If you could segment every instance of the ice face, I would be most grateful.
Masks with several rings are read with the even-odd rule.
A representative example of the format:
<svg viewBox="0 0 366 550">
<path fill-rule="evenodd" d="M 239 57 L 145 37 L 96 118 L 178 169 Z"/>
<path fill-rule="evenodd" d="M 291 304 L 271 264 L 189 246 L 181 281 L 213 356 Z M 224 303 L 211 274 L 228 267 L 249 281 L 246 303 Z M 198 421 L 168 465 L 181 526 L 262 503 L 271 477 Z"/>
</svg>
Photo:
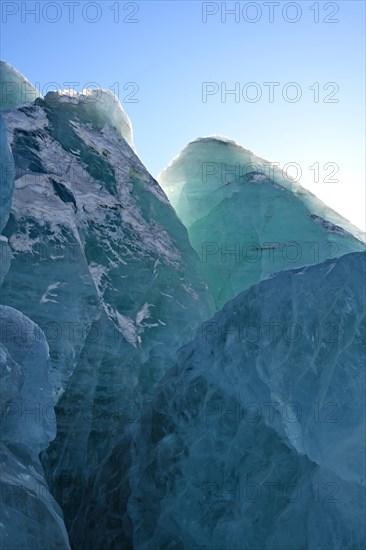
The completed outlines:
<svg viewBox="0 0 366 550">
<path fill-rule="evenodd" d="M 217 308 L 221 307 L 240 292 L 275 272 L 293 267 L 316 263 L 353 251 L 364 250 L 363 236 L 361 232 L 307 191 L 284 175 L 278 168 L 228 139 L 219 137 L 199 139 L 189 144 L 178 157 L 174 159 L 158 178 L 176 211 L 187 228 L 191 244 L 198 254 L 209 286 L 215 297 Z"/>
<path fill-rule="evenodd" d="M 0 343 L 0 368 L 1 390 L 0 399 L 1 401 L 2 423 L 13 400 L 19 400 L 21 388 L 24 382 L 24 376 L 22 368 L 17 362 L 15 362 L 4 345 Z"/>
<path fill-rule="evenodd" d="M 9 216 L 13 192 L 14 186 L 14 179 L 15 173 L 14 162 L 11 150 L 8 143 L 8 138 L 6 128 L 1 113 L 0 114 L 0 166 L 1 164 L 0 172 L 0 286 L 4 279 L 4 278 L 10 267 L 11 253 L 7 238 L 1 234 L 8 220 Z"/>
<path fill-rule="evenodd" d="M 6 444 L 15 445 L 26 448 L 28 453 L 37 457 L 40 451 L 45 449 L 56 434 L 56 420 L 54 412 L 54 401 L 52 395 L 52 389 L 48 378 L 49 364 L 49 354 L 47 341 L 43 333 L 35 323 L 18 311 L 10 307 L 0 306 L 1 331 L 2 343 L 6 351 L 6 360 L 11 362 L 9 376 L 17 375 L 21 364 L 22 383 L 18 399 L 12 399 L 2 426 L 2 439 Z"/>
<path fill-rule="evenodd" d="M 0 92 L 0 110 L 6 110 L 14 108 L 25 103 L 34 102 L 36 98 L 41 96 L 40 94 L 21 73 L 7 63 L 0 61 L 0 79 L 1 83 Z"/>
<path fill-rule="evenodd" d="M 49 443 L 56 436 L 56 419 L 54 409 L 56 388 L 52 388 L 49 378 L 49 349 L 44 333 L 33 321 L 14 308 L 0 305 L 0 400 L 1 408 L 0 431 L 0 493 L 1 515 L 0 532 L 1 546 L 5 548 L 33 548 L 37 550 L 47 550 L 51 540 L 54 547 L 66 550 L 70 548 L 61 510 L 48 488 L 38 454 L 47 448 Z M 13 156 L 8 141 L 6 128 L 0 113 L 0 152 L 1 162 L 0 213 L 1 217 L 0 233 L 8 222 L 13 195 L 15 171 Z M 1 108 L 6 109 L 29 100 L 30 85 L 19 73 L 1 62 L 0 71 L 2 86 Z M 10 269 L 12 254 L 7 238 L 0 234 L 0 285 Z"/>
<path fill-rule="evenodd" d="M 130 435 L 121 440 L 95 474 L 94 484 L 88 492 L 71 531 L 72 540 L 76 547 L 82 541 L 99 545 L 102 540 L 139 549 L 172 547 L 183 548 L 203 547 L 218 550 L 260 549 L 329 548 L 361 548 L 363 544 L 365 495 L 364 460 L 365 406 L 365 290 L 366 253 L 353 253 L 318 265 L 281 272 L 240 294 L 197 331 L 196 338 L 179 352 L 178 365 L 166 375 L 151 403 L 146 406 L 140 423 L 131 429 Z"/>
<path fill-rule="evenodd" d="M 7 112 L 5 117 L 16 167 L 15 189 L 10 217 L 3 233 L 9 240 L 13 257 L 2 288 L 2 301 L 30 316 L 44 331 L 50 348 L 52 385 L 57 403 L 57 437 L 42 456 L 50 486 L 70 520 L 78 506 L 84 484 L 90 472 L 107 455 L 121 431 L 138 420 L 142 401 L 161 377 L 175 362 L 176 349 L 191 339 L 197 326 L 212 315 L 213 304 L 205 282 L 200 273 L 198 258 L 189 243 L 187 233 L 157 182 L 150 176 L 121 133 L 121 126 L 103 122 L 101 113 L 107 104 L 89 103 L 87 98 L 59 93 Z M 61 480 L 67 478 L 73 489 L 64 491 Z"/>
<path fill-rule="evenodd" d="M 56 420 L 54 412 L 51 386 L 48 377 L 49 356 L 47 343 L 44 334 L 35 323 L 18 311 L 10 307 L 0 305 L 0 377 L 1 385 L 0 490 L 1 512 L 0 534 L 2 546 L 6 548 L 33 548 L 37 550 L 45 550 L 50 547 L 50 540 L 54 548 L 69 549 L 68 537 L 64 524 L 61 510 L 48 489 L 38 455 L 41 450 L 45 449 L 56 434 Z"/>
<path fill-rule="evenodd" d="M 0 114 L 0 160 L 1 164 L 0 185 L 0 234 L 8 221 L 10 209 L 14 185 L 14 163 L 12 153 L 8 143 L 7 133 L 1 113 Z"/>
</svg>

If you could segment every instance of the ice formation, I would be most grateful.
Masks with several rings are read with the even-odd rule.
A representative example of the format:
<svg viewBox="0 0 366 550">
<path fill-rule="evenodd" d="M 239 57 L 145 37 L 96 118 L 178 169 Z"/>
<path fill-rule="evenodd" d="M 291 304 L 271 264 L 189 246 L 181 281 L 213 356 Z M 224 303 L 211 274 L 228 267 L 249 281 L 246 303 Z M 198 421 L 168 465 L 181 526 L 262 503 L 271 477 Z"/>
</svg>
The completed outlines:
<svg viewBox="0 0 366 550">
<path fill-rule="evenodd" d="M 350 252 L 364 250 L 363 234 L 313 195 L 292 180 L 277 167 L 226 138 L 215 136 L 208 138 L 201 138 L 191 143 L 170 164 L 158 178 L 176 211 L 187 228 L 191 244 L 200 257 L 205 275 L 218 307 L 222 307 L 230 299 L 272 273 L 280 270 L 319 262 Z"/>
<path fill-rule="evenodd" d="M 1 234 L 8 220 L 9 216 L 14 185 L 14 177 L 15 175 L 14 162 L 11 150 L 8 143 L 7 133 L 1 113 L 0 114 L 0 198 L 0 286 L 10 266 L 11 252 L 7 238 Z"/>
<path fill-rule="evenodd" d="M 9 215 L 14 184 L 14 163 L 12 153 L 7 141 L 7 134 L 2 115 L 0 114 L 0 153 L 1 171 L 0 178 L 1 176 L 0 195 L 0 234 L 7 223 Z"/>
<path fill-rule="evenodd" d="M 39 458 L 39 453 L 45 449 L 56 434 L 56 419 L 54 411 L 55 402 L 49 376 L 49 348 L 44 334 L 36 324 L 20 312 L 11 307 L 0 305 L 0 400 L 1 408 L 0 431 L 1 464 L 0 475 L 0 497 L 1 511 L 0 534 L 1 546 L 12 550 L 32 547 L 39 550 L 46 550 L 51 540 L 54 548 L 69 550 L 68 536 L 63 520 L 62 511 L 49 490 Z M 8 220 L 14 186 L 14 162 L 9 148 L 7 133 L 0 113 L 1 135 L 1 185 L 0 189 L 1 205 L 1 231 Z M 7 237 L 0 235 L 1 259 L 1 283 L 9 270 L 12 256 Z"/>
<path fill-rule="evenodd" d="M 120 442 L 98 470 L 71 531 L 71 539 L 76 547 L 83 541 L 84 547 L 100 546 L 105 539 L 114 547 L 131 547 L 141 550 L 153 548 L 209 548 L 215 550 L 245 550 L 318 548 L 347 549 L 362 548 L 364 539 L 365 479 L 364 475 L 365 433 L 365 383 L 365 253 L 352 253 L 318 265 L 283 271 L 240 294 L 200 328 L 192 342 L 180 350 L 178 364 L 163 379 L 154 399 L 145 408 L 140 423 Z"/>
<path fill-rule="evenodd" d="M 3 61 L 0 61 L 0 80 L 1 84 L 0 89 L 0 110 L 6 110 L 14 108 L 19 105 L 35 101 L 36 98 L 41 96 L 40 92 L 18 71 L 15 68 Z"/>
<path fill-rule="evenodd" d="M 158 184 L 146 170 L 123 135 L 123 115 L 118 105 L 107 114 L 112 97 L 103 93 L 97 102 L 89 101 L 94 95 L 54 93 L 32 103 L 3 112 L 15 161 L 15 187 L 10 217 L 3 233 L 9 241 L 13 257 L 2 287 L 2 303 L 20 310 L 31 318 L 45 333 L 50 348 L 53 395 L 57 401 L 57 436 L 42 456 L 50 487 L 69 521 L 78 505 L 83 485 L 94 467 L 102 460 L 124 428 L 138 419 L 143 397 L 149 394 L 155 383 L 175 362 L 176 349 L 193 337 L 195 328 L 213 313 L 213 304 L 200 270 L 199 260 L 189 243 L 187 233 Z"/>
<path fill-rule="evenodd" d="M 259 158 L 222 136 L 197 140 L 162 173 L 161 180 L 191 239 L 157 182 L 150 176 L 134 151 L 130 120 L 109 90 L 52 92 L 42 98 L 14 68 L 1 63 L 1 75 L 7 86 L 2 97 L 1 142 L 1 230 L 0 380 L 1 384 L 1 544 L 7 549 L 132 548 L 142 550 L 157 548 L 232 550 L 358 549 L 363 546 L 364 475 L 363 468 L 365 420 L 364 367 L 365 341 L 365 256 L 361 233 L 309 193 L 289 181 Z M 252 245 L 243 258 L 242 244 Z"/>
<path fill-rule="evenodd" d="M 1 513 L 0 534 L 2 547 L 10 549 L 33 548 L 44 550 L 50 547 L 50 540 L 54 548 L 69 549 L 68 537 L 59 505 L 49 491 L 38 455 L 56 435 L 56 420 L 51 386 L 48 378 L 49 362 L 48 345 L 45 336 L 38 326 L 18 311 L 10 307 L 0 305 L 0 371 L 1 393 L 1 471 L 0 475 L 1 503 Z"/>
<path fill-rule="evenodd" d="M 128 144 L 133 148 L 133 136 L 132 125 L 117 96 L 110 89 L 87 89 L 79 93 L 72 90 L 62 90 L 54 92 L 48 92 L 44 99 L 46 104 L 51 105 L 53 113 L 57 110 L 57 116 L 69 116 L 75 113 L 78 119 L 86 124 L 90 124 L 96 129 L 102 130 L 106 124 L 120 132 Z"/>
</svg>

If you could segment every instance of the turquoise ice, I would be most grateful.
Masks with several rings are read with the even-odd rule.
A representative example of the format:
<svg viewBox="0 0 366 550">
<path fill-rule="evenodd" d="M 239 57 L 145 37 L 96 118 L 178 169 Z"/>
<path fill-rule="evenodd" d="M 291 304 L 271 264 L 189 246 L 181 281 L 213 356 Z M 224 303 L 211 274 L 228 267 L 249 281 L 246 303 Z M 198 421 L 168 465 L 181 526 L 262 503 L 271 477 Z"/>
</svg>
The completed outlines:
<svg viewBox="0 0 366 550">
<path fill-rule="evenodd" d="M 8 220 L 9 216 L 13 192 L 14 186 L 14 181 L 15 173 L 14 162 L 11 150 L 9 146 L 7 133 L 1 113 L 0 114 L 0 194 L 0 286 L 10 266 L 11 252 L 9 247 L 7 238 L 2 235 L 1 234 Z"/>
<path fill-rule="evenodd" d="M 0 154 L 1 170 L 0 193 L 0 231 L 1 233 L 6 224 L 9 216 L 13 191 L 15 174 L 13 156 L 10 147 L 9 148 L 7 133 L 1 113 L 0 114 Z"/>
<path fill-rule="evenodd" d="M 94 129 L 101 129 L 106 125 L 114 129 L 121 134 L 128 144 L 133 148 L 133 132 L 131 122 L 127 114 L 124 110 L 117 96 L 110 89 L 90 89 L 82 91 L 84 93 L 76 93 L 69 90 L 50 92 L 45 96 L 45 103 L 53 108 L 59 117 L 70 118 L 75 117 L 86 124 L 92 125 Z"/>
<path fill-rule="evenodd" d="M 119 546 L 147 550 L 151 548 L 209 548 L 215 550 L 245 550 L 319 548 L 349 549 L 362 547 L 364 539 L 365 480 L 364 476 L 365 434 L 365 286 L 366 253 L 352 253 L 317 265 L 282 271 L 241 293 L 198 330 L 195 339 L 180 351 L 177 364 L 161 382 L 151 403 L 146 406 L 140 422 L 115 448 L 99 469 L 71 530 L 72 544 L 101 544 L 103 538 Z"/>
<path fill-rule="evenodd" d="M 102 91 L 98 94 L 50 93 L 32 103 L 4 112 L 17 172 L 11 214 L 3 234 L 9 239 L 13 258 L 2 288 L 2 302 L 24 312 L 44 331 L 50 348 L 52 386 L 57 405 L 57 437 L 42 456 L 50 485 L 69 520 L 80 500 L 82 487 L 92 469 L 104 458 L 122 431 L 138 420 L 143 398 L 148 396 L 157 381 L 175 362 L 176 349 L 191 339 L 197 326 L 213 313 L 213 303 L 200 270 L 199 260 L 190 245 L 186 231 L 157 182 L 150 176 L 130 145 L 132 137 L 120 106 L 111 103 L 113 98 Z"/>
<path fill-rule="evenodd" d="M 15 68 L 3 61 L 0 61 L 0 110 L 6 110 L 14 108 L 19 105 L 35 101 L 36 98 L 41 96 L 40 92 L 18 71 Z"/>
<path fill-rule="evenodd" d="M 16 70 L 2 63 L 1 76 L 10 84 L 2 97 L 1 158 L 7 169 L 1 173 L 1 262 L 0 351 L 2 471 L 0 477 L 3 517 L 0 529 L 3 547 L 42 550 L 50 548 L 208 548 L 216 550 L 320 548 L 350 549 L 362 547 L 364 496 L 364 406 L 365 257 L 363 235 L 352 225 L 262 159 L 225 138 L 204 138 L 190 144 L 160 176 L 167 195 L 144 167 L 134 150 L 132 126 L 122 106 L 109 90 L 51 92 L 42 98 Z"/>
<path fill-rule="evenodd" d="M 198 253 L 205 276 L 219 308 L 240 292 L 275 272 L 293 267 L 316 263 L 350 252 L 364 250 L 364 235 L 356 228 L 285 174 L 280 169 L 230 140 L 220 137 L 199 139 L 189 144 L 169 165 L 158 178 L 177 213 L 187 228 L 191 244 Z"/>
<path fill-rule="evenodd" d="M 45 550 L 50 547 L 50 540 L 53 547 L 66 550 L 70 548 L 61 510 L 48 488 L 38 455 L 56 435 L 56 420 L 51 385 L 48 377 L 49 369 L 49 352 L 45 336 L 38 326 L 20 312 L 10 307 L 0 305 L 0 369 L 1 395 L 1 436 L 0 440 L 1 458 L 0 489 L 1 510 L 0 539 L 3 548 L 33 548 L 37 550 Z"/>
</svg>

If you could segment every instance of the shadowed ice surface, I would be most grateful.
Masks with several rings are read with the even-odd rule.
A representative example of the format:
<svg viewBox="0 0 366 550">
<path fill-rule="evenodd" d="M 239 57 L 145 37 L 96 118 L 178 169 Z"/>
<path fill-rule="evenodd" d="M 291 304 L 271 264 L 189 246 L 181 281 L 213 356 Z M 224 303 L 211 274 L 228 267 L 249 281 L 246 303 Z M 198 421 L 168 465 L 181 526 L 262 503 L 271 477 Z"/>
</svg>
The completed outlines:
<svg viewBox="0 0 366 550">
<path fill-rule="evenodd" d="M 100 547 L 104 539 L 113 548 L 208 548 L 217 550 L 314 548 L 353 549 L 363 547 L 365 499 L 364 452 L 365 417 L 359 413 L 365 410 L 364 336 L 365 332 L 365 253 L 354 253 L 314 266 L 281 272 L 240 294 L 197 331 L 196 339 L 180 350 L 178 365 L 166 375 L 150 404 L 145 407 L 141 421 L 115 448 L 96 473 L 95 482 L 88 492 L 71 531 L 71 537 L 76 547 L 83 542 L 85 548 Z"/>
</svg>

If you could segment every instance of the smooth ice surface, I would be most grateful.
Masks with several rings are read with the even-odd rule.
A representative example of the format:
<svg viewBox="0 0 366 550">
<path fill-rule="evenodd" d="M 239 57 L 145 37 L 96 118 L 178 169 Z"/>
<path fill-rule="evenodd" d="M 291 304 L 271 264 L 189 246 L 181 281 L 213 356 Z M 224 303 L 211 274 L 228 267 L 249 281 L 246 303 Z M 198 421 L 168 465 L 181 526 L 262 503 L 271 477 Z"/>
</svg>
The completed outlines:
<svg viewBox="0 0 366 550">
<path fill-rule="evenodd" d="M 88 98 L 61 93 L 39 98 L 33 103 L 4 113 L 16 167 L 16 179 L 11 214 L 4 232 L 9 241 L 13 257 L 2 287 L 2 301 L 30 316 L 44 331 L 50 348 L 53 395 L 57 400 L 57 437 L 41 457 L 51 486 L 69 521 L 80 501 L 82 488 L 92 470 L 104 458 L 124 429 L 138 420 L 142 401 L 161 377 L 175 362 L 176 349 L 191 339 L 198 325 L 213 314 L 213 303 L 199 268 L 199 261 L 189 242 L 187 233 L 157 182 L 151 177 L 123 136 L 120 107 L 104 120 L 103 102 L 89 102 Z M 112 129 L 110 121 L 116 119 L 116 126 Z"/>
<path fill-rule="evenodd" d="M 0 379 L 1 387 L 0 488 L 1 512 L 0 533 L 1 547 L 10 549 L 31 548 L 42 550 L 50 548 L 69 549 L 68 537 L 64 524 L 61 510 L 49 491 L 38 456 L 40 451 L 45 449 L 56 434 L 56 422 L 52 392 L 48 376 L 49 356 L 47 343 L 43 333 L 38 326 L 20 312 L 10 307 L 0 305 Z"/>
<path fill-rule="evenodd" d="M 170 164 L 158 178 L 177 213 L 187 228 L 191 244 L 200 257 L 204 273 L 219 308 L 243 290 L 265 278 L 273 272 L 304 265 L 318 263 L 348 252 L 364 250 L 364 235 L 347 221 L 298 184 L 294 182 L 279 169 L 229 139 L 217 136 L 208 138 L 201 138 L 189 144 Z"/>
<path fill-rule="evenodd" d="M 36 89 L 20 72 L 10 65 L 3 61 L 0 61 L 0 110 L 6 110 L 14 108 L 22 104 L 35 101 L 36 97 L 40 97 L 40 93 Z"/>
<path fill-rule="evenodd" d="M 305 548 L 356 549 L 364 546 L 365 480 L 364 476 L 365 430 L 365 253 L 353 253 L 313 266 L 281 272 L 240 294 L 200 328 L 193 342 L 180 350 L 178 365 L 168 373 L 151 403 L 145 407 L 140 424 L 131 428 L 129 436 L 122 439 L 97 471 L 94 485 L 87 493 L 71 532 L 73 544 L 99 544 L 103 540 L 114 547 L 153 548 L 209 548 L 215 550 L 295 550 Z"/>
</svg>

